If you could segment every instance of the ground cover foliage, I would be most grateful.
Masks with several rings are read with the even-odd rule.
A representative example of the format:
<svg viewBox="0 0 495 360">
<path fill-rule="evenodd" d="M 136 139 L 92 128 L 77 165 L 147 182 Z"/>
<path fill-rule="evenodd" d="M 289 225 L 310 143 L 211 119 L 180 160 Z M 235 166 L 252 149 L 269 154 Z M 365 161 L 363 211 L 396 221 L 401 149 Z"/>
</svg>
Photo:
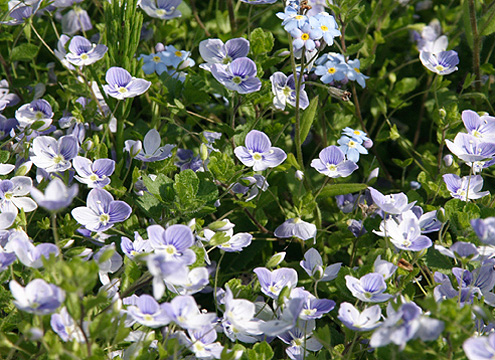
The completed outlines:
<svg viewBox="0 0 495 360">
<path fill-rule="evenodd" d="M 15 359 L 490 359 L 495 356 L 494 314 L 495 298 L 495 219 L 492 165 L 495 161 L 494 59 L 495 1 L 337 0 L 204 0 L 93 0 L 3 0 L 0 6 L 0 358 Z"/>
</svg>

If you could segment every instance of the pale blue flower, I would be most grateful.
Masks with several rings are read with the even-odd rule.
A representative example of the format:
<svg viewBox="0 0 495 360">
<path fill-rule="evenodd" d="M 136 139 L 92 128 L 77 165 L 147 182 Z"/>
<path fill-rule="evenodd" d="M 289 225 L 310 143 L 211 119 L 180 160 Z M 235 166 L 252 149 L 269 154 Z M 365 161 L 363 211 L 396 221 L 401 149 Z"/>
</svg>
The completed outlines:
<svg viewBox="0 0 495 360">
<path fill-rule="evenodd" d="M 350 138 L 346 136 L 342 136 L 337 142 L 340 146 L 339 146 L 343 153 L 346 155 L 347 159 L 355 163 L 359 161 L 360 154 L 368 154 L 368 150 L 362 145 L 362 140 L 358 139 Z"/>
<path fill-rule="evenodd" d="M 149 16 L 163 20 L 167 20 L 182 16 L 181 12 L 177 8 L 183 0 L 141 0 L 140 5 L 139 5 Z"/>
<path fill-rule="evenodd" d="M 420 51 L 420 59 L 423 65 L 429 70 L 439 75 L 446 75 L 450 74 L 455 71 L 458 70 L 457 66 L 459 63 L 459 58 L 457 52 L 452 50 L 448 51 L 444 51 L 437 53 L 433 53 L 425 51 Z"/>
<path fill-rule="evenodd" d="M 287 156 L 283 150 L 277 147 L 271 147 L 271 141 L 265 133 L 256 130 L 252 130 L 247 135 L 245 139 L 245 146 L 239 146 L 234 149 L 234 152 L 237 158 L 245 165 L 249 167 L 253 167 L 253 171 L 262 171 L 268 168 L 272 168 L 277 166 L 284 162 Z"/>
<path fill-rule="evenodd" d="M 108 84 L 102 86 L 106 94 L 119 100 L 134 97 L 141 95 L 147 91 L 151 85 L 151 82 L 143 79 L 132 77 L 128 71 L 119 67 L 111 67 L 106 73 L 105 79 Z"/>
<path fill-rule="evenodd" d="M 33 184 L 31 178 L 24 176 L 16 176 L 8 180 L 0 180 L 0 212 L 11 212 L 17 214 L 19 209 L 23 209 L 24 212 L 33 212 L 37 207 L 36 202 L 29 198 L 24 196 L 29 194 Z"/>
<path fill-rule="evenodd" d="M 164 255 L 168 260 L 176 260 L 182 262 L 187 265 L 190 265 L 194 263 L 196 259 L 196 254 L 189 248 L 195 244 L 194 236 L 190 228 L 185 225 L 176 224 L 170 226 L 165 229 L 159 225 L 152 225 L 147 228 L 148 237 L 151 244 L 156 253 Z"/>
<path fill-rule="evenodd" d="M 73 200 L 78 193 L 78 188 L 77 184 L 70 187 L 67 187 L 61 179 L 56 176 L 48 185 L 43 193 L 39 190 L 35 188 L 31 188 L 30 192 L 32 197 L 36 202 L 40 206 L 50 211 L 57 211 L 67 207 L 71 204 Z"/>
<path fill-rule="evenodd" d="M 72 215 L 76 220 L 79 223 L 83 225 L 89 230 L 97 232 L 106 230 L 110 228 L 115 224 L 125 221 L 130 215 L 132 211 L 131 207 L 123 201 L 114 200 L 112 195 L 106 190 L 95 188 L 89 192 L 87 200 L 87 207 L 78 207 L 72 210 Z"/>
<path fill-rule="evenodd" d="M 85 157 L 77 156 L 73 161 L 73 166 L 76 172 L 75 179 L 91 188 L 102 188 L 110 184 L 111 180 L 110 177 L 113 173 L 115 169 L 115 161 L 110 159 L 97 159 L 93 162 Z"/>
<path fill-rule="evenodd" d="M 442 176 L 447 188 L 450 192 L 452 197 L 465 201 L 467 201 L 470 199 L 477 199 L 485 196 L 491 193 L 488 191 L 481 191 L 483 184 L 483 178 L 479 175 L 469 176 L 465 176 L 461 179 L 458 175 L 452 174 L 446 174 Z"/>
<path fill-rule="evenodd" d="M 142 69 L 145 74 L 149 75 L 155 72 L 160 75 L 167 70 L 166 57 L 162 52 L 157 52 L 159 53 L 147 55 L 143 54 L 139 56 L 138 60 L 143 60 L 143 64 Z"/>
<path fill-rule="evenodd" d="M 65 292 L 55 285 L 46 283 L 43 279 L 34 279 L 24 287 L 12 279 L 9 284 L 11 292 L 14 298 L 14 305 L 21 310 L 27 312 L 39 315 L 44 315 L 52 313 L 62 304 L 65 299 Z"/>
<path fill-rule="evenodd" d="M 359 85 L 363 88 L 365 88 L 366 84 L 365 80 L 369 78 L 369 77 L 361 73 L 360 68 L 360 62 L 359 58 L 354 60 L 350 60 L 347 62 L 347 66 L 348 65 L 346 74 L 348 79 L 352 81 L 357 81 Z"/>
<path fill-rule="evenodd" d="M 311 166 L 321 173 L 331 178 L 346 177 L 352 174 L 358 167 L 353 161 L 347 160 L 345 158 L 344 152 L 337 146 L 332 145 L 320 151 L 319 155 L 319 159 L 312 159 Z"/>
<path fill-rule="evenodd" d="M 49 173 L 54 172 L 61 172 L 70 168 L 71 166 L 70 160 L 76 157 L 79 150 L 79 147 L 77 138 L 71 135 L 63 136 L 57 140 L 48 136 L 41 136 L 37 137 L 33 140 L 32 149 L 33 154 L 30 159 L 37 167 L 42 169 Z"/>
<path fill-rule="evenodd" d="M 47 129 L 51 125 L 54 114 L 51 106 L 47 101 L 42 99 L 38 99 L 31 102 L 22 106 L 16 111 L 15 116 L 18 122 L 18 126 L 21 131 L 27 128 L 36 123 L 36 130 L 42 131 Z"/>
<path fill-rule="evenodd" d="M 381 317 L 381 309 L 379 305 L 375 305 L 365 309 L 361 312 L 355 308 L 351 303 L 344 302 L 340 305 L 338 319 L 348 328 L 355 331 L 368 331 L 373 330 L 381 325 L 380 319 Z"/>
<path fill-rule="evenodd" d="M 74 65 L 79 66 L 86 66 L 94 63 L 99 60 L 103 58 L 108 49 L 107 46 L 100 44 L 93 44 L 88 40 L 81 36 L 76 36 L 71 39 L 69 46 L 69 53 L 65 57 L 67 61 Z"/>
<path fill-rule="evenodd" d="M 50 321 L 50 324 L 53 331 L 59 335 L 61 339 L 65 342 L 74 340 L 80 343 L 85 343 L 85 338 L 83 333 L 79 326 L 69 314 L 66 308 L 67 307 L 63 307 L 59 313 L 52 314 Z M 85 327 L 85 332 L 87 329 L 88 322 L 85 321 L 82 326 Z"/>
<path fill-rule="evenodd" d="M 229 66 L 225 67 L 220 64 L 213 64 L 211 67 L 211 71 L 216 80 L 218 81 L 228 89 L 235 91 L 241 94 L 246 94 L 259 91 L 261 87 L 261 82 L 257 76 L 257 70 L 256 65 L 250 58 L 245 57 L 234 59 Z"/>
<path fill-rule="evenodd" d="M 279 295 L 283 288 L 287 287 L 291 289 L 295 287 L 298 281 L 298 277 L 297 273 L 294 269 L 290 268 L 282 268 L 271 271 L 265 268 L 259 267 L 252 270 L 258 277 L 262 292 L 273 299 L 277 299 Z"/>
<path fill-rule="evenodd" d="M 348 275 L 345 276 L 347 288 L 350 290 L 353 296 L 364 302 L 383 302 L 388 300 L 393 296 L 389 294 L 383 294 L 387 287 L 382 274 L 376 273 L 369 273 L 358 279 Z"/>
<path fill-rule="evenodd" d="M 160 161 L 169 158 L 172 154 L 172 149 L 176 146 L 168 144 L 161 146 L 161 137 L 156 129 L 151 129 L 145 136 L 142 145 L 141 141 L 127 140 L 125 142 L 125 150 L 131 154 L 131 157 L 134 157 L 138 160 L 145 162 L 151 162 Z"/>
<path fill-rule="evenodd" d="M 273 103 L 276 109 L 285 110 L 286 103 L 294 107 L 296 106 L 296 82 L 293 73 L 287 76 L 281 72 L 275 72 L 270 78 L 272 85 L 272 91 L 274 95 Z M 304 89 L 304 81 L 302 81 L 300 89 L 299 108 L 305 110 L 309 105 L 309 100 L 306 92 Z"/>
<path fill-rule="evenodd" d="M 225 42 L 225 44 L 219 39 L 209 39 L 201 41 L 199 45 L 199 51 L 201 56 L 206 63 L 200 65 L 200 68 L 210 71 L 213 64 L 229 65 L 235 59 L 248 56 L 250 45 L 249 41 L 244 38 L 234 38 Z"/>
</svg>

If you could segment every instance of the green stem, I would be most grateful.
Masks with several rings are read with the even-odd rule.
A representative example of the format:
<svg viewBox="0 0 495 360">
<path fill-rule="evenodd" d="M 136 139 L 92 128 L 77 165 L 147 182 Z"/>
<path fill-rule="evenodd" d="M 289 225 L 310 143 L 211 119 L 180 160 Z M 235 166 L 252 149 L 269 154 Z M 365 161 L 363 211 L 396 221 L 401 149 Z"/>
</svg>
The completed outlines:
<svg viewBox="0 0 495 360">
<path fill-rule="evenodd" d="M 476 16 L 475 4 L 475 0 L 469 0 L 468 6 L 469 8 L 469 14 L 470 20 L 473 39 L 473 69 L 475 76 L 476 81 L 475 82 L 475 88 L 477 92 L 481 92 L 481 83 L 480 60 L 480 56 L 481 38 L 478 32 Z"/>
<path fill-rule="evenodd" d="M 124 135 L 125 113 L 125 100 L 122 100 L 123 103 L 119 110 L 120 115 L 117 119 L 117 128 L 115 148 L 117 156 L 117 161 L 118 161 L 123 158 L 124 139 Z M 120 104 L 120 100 L 119 103 L 117 104 Z"/>
<path fill-rule="evenodd" d="M 217 294 L 218 280 L 218 276 L 221 263 L 225 254 L 225 252 L 222 252 L 217 264 L 215 272 L 214 287 L 214 294 Z M 219 302 L 215 301 L 215 306 L 216 312 L 218 315 L 218 303 Z"/>
<path fill-rule="evenodd" d="M 59 256 L 62 257 L 61 249 L 60 244 L 58 232 L 57 227 L 56 212 L 53 212 L 51 216 L 52 234 L 53 232 L 54 241 L 56 245 L 59 250 Z"/>
</svg>

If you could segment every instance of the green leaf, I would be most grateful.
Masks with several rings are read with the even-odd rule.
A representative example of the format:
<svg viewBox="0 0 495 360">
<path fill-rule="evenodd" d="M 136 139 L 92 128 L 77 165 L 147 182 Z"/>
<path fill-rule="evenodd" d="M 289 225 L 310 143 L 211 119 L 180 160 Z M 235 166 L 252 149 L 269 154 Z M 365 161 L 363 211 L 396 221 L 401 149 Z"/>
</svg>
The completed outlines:
<svg viewBox="0 0 495 360">
<path fill-rule="evenodd" d="M 483 16 L 479 22 L 479 34 L 482 36 L 486 36 L 491 34 L 495 32 L 495 23 L 494 19 L 495 15 L 495 6 L 492 6 L 487 13 L 483 15 Z"/>
<path fill-rule="evenodd" d="M 215 246 L 223 244 L 229 241 L 230 239 L 230 237 L 226 235 L 226 233 L 222 231 L 216 233 L 215 234 L 210 240 L 209 244 L 213 246 Z"/>
<path fill-rule="evenodd" d="M 326 186 L 320 193 L 319 198 L 326 198 L 335 196 L 340 195 L 344 195 L 352 193 L 356 193 L 364 190 L 368 187 L 366 184 L 354 183 L 344 183 L 342 184 L 331 184 Z"/>
<path fill-rule="evenodd" d="M 362 42 L 357 44 L 355 44 L 348 46 L 346 50 L 346 54 L 347 56 L 352 55 L 358 52 L 363 46 Z"/>
<path fill-rule="evenodd" d="M 196 197 L 199 187 L 199 180 L 197 176 L 193 170 L 188 169 L 175 175 L 174 183 L 173 187 L 176 192 L 177 197 L 179 202 L 183 205 L 191 203 Z"/>
<path fill-rule="evenodd" d="M 5 150 L 0 150 L 0 163 L 4 164 L 8 161 L 10 156 L 10 152 Z"/>
<path fill-rule="evenodd" d="M 12 50 L 10 60 L 13 61 L 29 61 L 33 60 L 36 56 L 38 52 L 39 49 L 37 45 L 25 43 L 16 47 Z"/>
<path fill-rule="evenodd" d="M 273 358 L 274 354 L 274 353 L 271 347 L 268 343 L 264 341 L 253 346 L 253 349 L 249 349 L 247 353 L 248 353 L 248 359 L 251 360 L 269 360 Z"/>
<path fill-rule="evenodd" d="M 318 106 L 318 102 L 319 96 L 315 96 L 311 101 L 308 107 L 304 112 L 301 120 L 301 124 L 300 135 L 301 143 L 305 141 L 308 134 L 310 130 L 316 114 L 316 111 Z"/>
<path fill-rule="evenodd" d="M 464 26 L 466 39 L 470 48 L 473 49 L 474 42 L 473 41 L 473 37 L 470 19 L 469 2 L 471 0 L 464 0 L 463 3 L 462 11 L 463 23 Z"/>
<path fill-rule="evenodd" d="M 274 39 L 273 34 L 269 31 L 265 31 L 261 28 L 256 28 L 251 32 L 250 39 L 250 44 L 253 54 L 257 55 L 270 52 L 272 50 L 274 43 Z"/>
</svg>

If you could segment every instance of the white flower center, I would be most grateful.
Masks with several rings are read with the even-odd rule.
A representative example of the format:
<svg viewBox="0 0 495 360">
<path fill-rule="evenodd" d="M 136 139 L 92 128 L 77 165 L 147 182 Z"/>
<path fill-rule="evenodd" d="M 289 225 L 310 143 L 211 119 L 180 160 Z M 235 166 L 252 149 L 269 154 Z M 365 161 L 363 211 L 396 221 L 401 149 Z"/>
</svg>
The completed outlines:
<svg viewBox="0 0 495 360">
<path fill-rule="evenodd" d="M 327 164 L 327 169 L 331 172 L 336 172 L 337 170 L 337 166 L 333 164 Z"/>
<path fill-rule="evenodd" d="M 254 157 L 252 158 L 256 161 L 258 161 L 262 160 L 262 155 L 260 153 L 256 152 L 254 152 L 252 156 Z"/>
<path fill-rule="evenodd" d="M 56 155 L 53 159 L 53 161 L 55 164 L 59 164 L 59 163 L 63 162 L 64 158 L 60 155 Z"/>
<path fill-rule="evenodd" d="M 109 223 L 110 218 L 108 214 L 101 214 L 99 218 L 100 221 L 103 225 L 107 225 L 108 221 Z"/>
<path fill-rule="evenodd" d="M 128 90 L 124 87 L 120 87 L 116 90 L 119 92 L 123 94 L 128 92 Z"/>
<path fill-rule="evenodd" d="M 165 252 L 169 255 L 175 255 L 177 253 L 177 249 L 172 245 L 169 245 L 165 246 Z"/>
<path fill-rule="evenodd" d="M 242 80 L 240 76 L 235 76 L 232 78 L 232 82 L 233 82 L 238 85 L 243 82 L 242 81 Z"/>
</svg>

